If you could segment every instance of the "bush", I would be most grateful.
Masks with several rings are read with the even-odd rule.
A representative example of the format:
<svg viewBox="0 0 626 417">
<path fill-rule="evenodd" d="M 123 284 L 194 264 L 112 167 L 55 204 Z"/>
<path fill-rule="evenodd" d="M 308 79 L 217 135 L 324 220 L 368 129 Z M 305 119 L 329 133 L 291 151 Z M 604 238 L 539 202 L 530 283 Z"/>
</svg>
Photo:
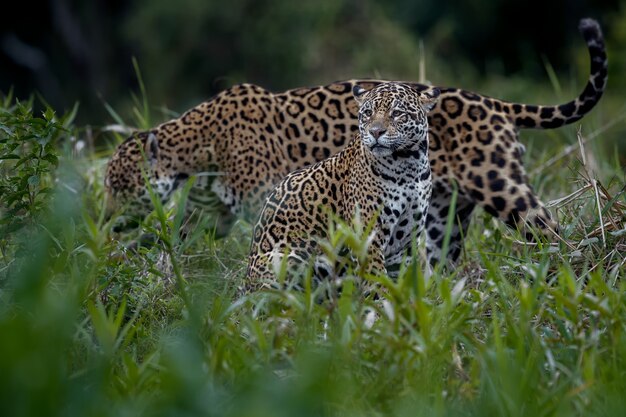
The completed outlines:
<svg viewBox="0 0 626 417">
<path fill-rule="evenodd" d="M 10 105 L 11 95 L 5 98 L 0 114 L 0 236 L 5 240 L 13 233 L 25 227 L 34 225 L 48 210 L 50 196 L 54 186 L 55 170 L 59 162 L 58 143 L 62 137 L 68 133 L 67 126 L 72 122 L 75 111 L 64 116 L 59 119 L 51 108 L 47 107 L 40 118 L 33 115 L 33 98 L 26 102 Z"/>
</svg>

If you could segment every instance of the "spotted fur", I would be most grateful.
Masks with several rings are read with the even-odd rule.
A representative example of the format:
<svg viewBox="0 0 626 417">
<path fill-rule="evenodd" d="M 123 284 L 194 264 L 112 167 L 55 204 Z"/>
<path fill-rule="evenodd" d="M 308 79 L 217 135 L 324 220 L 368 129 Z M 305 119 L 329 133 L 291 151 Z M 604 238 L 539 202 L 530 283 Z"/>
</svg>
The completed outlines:
<svg viewBox="0 0 626 417">
<path fill-rule="evenodd" d="M 316 256 L 315 275 L 318 280 L 337 276 L 334 266 L 320 256 L 319 240 L 325 238 L 333 214 L 345 222 L 353 221 L 358 212 L 361 222 L 375 225 L 371 233 L 366 266 L 368 272 L 386 273 L 388 268 L 396 272 L 407 249 L 411 248 L 412 238 L 423 229 L 431 190 L 431 173 L 428 155 L 428 124 L 427 111 L 432 108 L 439 94 L 438 90 L 421 91 L 400 83 L 383 83 L 368 92 L 358 86 L 354 86 L 354 94 L 359 104 L 359 134 L 338 154 L 311 166 L 291 173 L 269 194 L 254 230 L 247 273 L 247 287 L 253 289 L 274 285 L 276 281 L 274 268 L 282 264 L 281 260 L 286 253 L 290 265 L 306 265 L 309 259 Z"/>
<path fill-rule="evenodd" d="M 203 177 L 190 194 L 192 208 L 203 207 L 207 200 L 217 196 L 222 204 L 222 225 L 226 225 L 238 214 L 254 220 L 264 198 L 276 183 L 288 173 L 327 158 L 343 149 L 358 129 L 357 105 L 350 92 L 355 85 L 369 90 L 381 81 L 351 80 L 318 87 L 301 88 L 275 94 L 252 84 L 237 85 L 190 110 L 178 118 L 130 138 L 119 146 L 108 165 L 105 182 L 111 212 L 126 202 L 132 206 L 131 215 L 143 216 L 151 209 L 140 168 L 146 166 L 148 175 L 163 201 L 189 176 L 202 172 L 214 172 L 217 176 Z M 521 159 L 525 148 L 518 140 L 518 130 L 526 128 L 551 129 L 578 121 L 596 105 L 602 96 L 607 80 L 607 60 L 602 33 L 596 21 L 584 18 L 579 25 L 590 54 L 590 76 L 582 93 L 570 102 L 552 107 L 512 103 L 455 88 L 442 88 L 439 102 L 429 114 L 430 134 L 430 162 L 433 175 L 433 192 L 427 220 L 427 250 L 433 263 L 440 258 L 446 220 L 450 209 L 452 182 L 456 183 L 459 191 L 450 245 L 450 257 L 454 260 L 460 253 L 463 235 L 474 207 L 479 206 L 512 227 L 528 224 L 549 235 L 548 229 L 556 230 L 557 225 L 530 186 Z M 427 86 L 412 83 L 413 89 L 424 90 Z M 149 164 L 143 165 L 142 148 Z"/>
</svg>

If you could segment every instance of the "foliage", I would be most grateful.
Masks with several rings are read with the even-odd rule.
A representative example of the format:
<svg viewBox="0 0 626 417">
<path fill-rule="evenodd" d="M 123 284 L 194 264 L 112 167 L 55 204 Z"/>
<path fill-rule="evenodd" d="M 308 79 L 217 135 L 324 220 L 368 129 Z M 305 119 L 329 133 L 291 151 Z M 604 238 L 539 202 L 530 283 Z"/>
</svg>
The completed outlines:
<svg viewBox="0 0 626 417">
<path fill-rule="evenodd" d="M 17 102 L 11 106 L 12 96 L 8 95 L 4 100 L 0 113 L 0 248 L 5 257 L 10 236 L 16 232 L 28 235 L 36 225 L 41 223 L 49 210 L 51 195 L 55 178 L 55 172 L 59 159 L 59 140 L 68 133 L 67 127 L 71 124 L 77 109 L 59 119 L 51 108 L 47 107 L 40 118 L 33 115 L 33 99 L 23 103 Z"/>
<path fill-rule="evenodd" d="M 159 72 L 152 72 L 146 80 L 149 90 L 155 92 L 157 101 L 167 101 L 176 96 L 199 100 L 204 99 L 223 88 L 239 82 L 255 82 L 272 89 L 289 88 L 305 83 L 320 83 L 357 76 L 370 77 L 377 72 L 391 78 L 408 74 L 418 76 L 414 72 L 418 62 L 417 43 L 408 33 L 385 17 L 376 2 L 369 1 L 362 7 L 355 9 L 352 1 L 326 0 L 311 2 L 235 0 L 226 8 L 219 2 L 188 0 L 177 3 L 138 0 L 134 3 L 124 26 L 126 36 L 141 53 L 139 60 L 144 68 L 159 60 Z M 179 53 L 180 59 L 162 61 L 161 56 Z M 191 83 L 180 82 L 181 71 L 195 81 Z M 182 21 L 186 22 L 183 28 L 178 23 Z M 144 35 L 148 32 L 153 33 L 149 38 Z M 192 100 L 185 105 L 195 104 Z"/>
</svg>

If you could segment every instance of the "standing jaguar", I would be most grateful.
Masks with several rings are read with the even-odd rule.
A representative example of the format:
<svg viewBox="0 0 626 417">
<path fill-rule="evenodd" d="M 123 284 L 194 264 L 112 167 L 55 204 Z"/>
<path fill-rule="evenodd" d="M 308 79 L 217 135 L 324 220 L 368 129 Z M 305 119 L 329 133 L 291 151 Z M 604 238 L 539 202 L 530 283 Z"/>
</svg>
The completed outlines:
<svg viewBox="0 0 626 417">
<path fill-rule="evenodd" d="M 108 164 L 105 177 L 105 186 L 110 214 L 124 205 L 129 216 L 145 216 L 152 207 L 142 172 L 144 168 L 151 184 L 164 203 L 188 176 L 209 172 L 215 175 L 200 177 L 189 197 L 189 208 L 200 207 L 218 197 L 220 201 L 221 224 L 227 224 L 238 214 L 254 220 L 267 193 L 288 173 L 325 159 L 343 149 L 358 128 L 357 105 L 351 93 L 355 85 L 369 90 L 382 82 L 374 80 L 350 80 L 317 87 L 299 88 L 280 93 L 272 93 L 256 85 L 246 84 L 233 86 L 176 118 L 147 131 L 135 134 L 119 145 Z M 512 103 L 456 88 L 440 88 L 441 95 L 437 104 L 429 114 L 429 150 L 433 181 L 433 189 L 426 227 L 427 254 L 433 263 L 440 259 L 445 225 L 450 207 L 453 182 L 458 185 L 458 200 L 455 208 L 456 220 L 452 226 L 449 257 L 454 260 L 460 253 L 463 236 L 474 207 L 478 206 L 513 227 L 529 224 L 546 233 L 557 228 L 543 204 L 531 189 L 521 159 L 525 148 L 518 140 L 518 130 L 526 128 L 551 129 L 578 121 L 599 102 L 607 83 L 607 59 L 602 32 L 596 20 L 582 19 L 579 26 L 590 54 L 590 73 L 586 86 L 578 97 L 562 105 L 544 106 Z M 413 88 L 425 90 L 427 86 L 413 83 Z"/>
<path fill-rule="evenodd" d="M 252 290 L 275 285 L 277 271 L 286 253 L 289 266 L 304 265 L 313 257 L 315 280 L 341 277 L 334 265 L 321 255 L 319 240 L 326 237 L 330 222 L 335 216 L 346 222 L 353 220 L 358 213 L 360 222 L 373 226 L 369 239 L 365 271 L 392 275 L 400 269 L 400 265 L 415 236 L 424 228 L 432 187 L 430 166 L 428 156 L 428 122 L 427 113 L 434 105 L 440 93 L 437 89 L 425 90 L 404 83 L 381 83 L 368 92 L 357 84 L 353 88 L 353 94 L 359 106 L 359 134 L 339 153 L 320 162 L 287 175 L 269 195 L 254 229 L 246 280 L 247 289 Z"/>
</svg>

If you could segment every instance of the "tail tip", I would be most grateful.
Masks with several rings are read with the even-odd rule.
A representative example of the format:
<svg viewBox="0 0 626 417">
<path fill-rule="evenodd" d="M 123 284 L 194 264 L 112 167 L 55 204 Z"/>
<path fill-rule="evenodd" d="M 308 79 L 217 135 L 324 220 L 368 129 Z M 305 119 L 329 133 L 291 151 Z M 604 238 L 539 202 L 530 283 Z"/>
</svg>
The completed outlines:
<svg viewBox="0 0 626 417">
<path fill-rule="evenodd" d="M 595 19 L 589 18 L 582 18 L 579 23 L 579 29 L 582 34 L 586 37 L 598 38 L 602 38 L 602 34 L 599 23 Z"/>
</svg>

